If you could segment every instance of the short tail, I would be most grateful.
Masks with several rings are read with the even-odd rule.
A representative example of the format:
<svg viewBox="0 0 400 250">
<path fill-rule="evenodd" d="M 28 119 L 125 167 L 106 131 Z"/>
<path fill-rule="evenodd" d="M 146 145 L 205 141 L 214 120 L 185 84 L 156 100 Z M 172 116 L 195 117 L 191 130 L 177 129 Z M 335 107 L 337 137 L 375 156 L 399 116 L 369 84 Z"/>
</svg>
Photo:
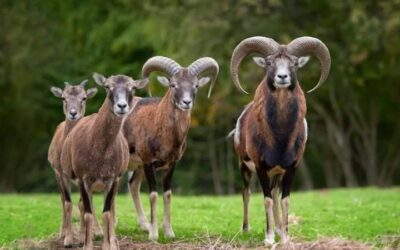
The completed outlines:
<svg viewBox="0 0 400 250">
<path fill-rule="evenodd" d="M 235 132 L 236 132 L 236 128 L 232 130 L 231 130 L 227 136 L 226 135 L 226 139 L 228 139 L 234 136 Z"/>
</svg>

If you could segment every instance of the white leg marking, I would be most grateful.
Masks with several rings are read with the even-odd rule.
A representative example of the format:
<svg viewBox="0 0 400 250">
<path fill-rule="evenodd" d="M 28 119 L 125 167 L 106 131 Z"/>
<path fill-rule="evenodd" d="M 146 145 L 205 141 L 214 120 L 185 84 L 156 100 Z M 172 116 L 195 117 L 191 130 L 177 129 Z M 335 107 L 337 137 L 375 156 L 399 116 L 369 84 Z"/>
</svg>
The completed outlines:
<svg viewBox="0 0 400 250">
<path fill-rule="evenodd" d="M 137 220 L 139 224 L 141 229 L 144 231 L 149 231 L 150 225 L 144 213 L 144 212 L 140 196 L 140 190 L 143 174 L 141 169 L 137 169 L 136 171 L 141 171 L 134 174 L 136 174 L 137 175 L 133 181 L 128 185 L 130 190 L 131 195 L 133 200 L 137 216 Z"/>
<path fill-rule="evenodd" d="M 284 198 L 281 203 L 282 209 L 283 225 L 281 239 L 282 242 L 285 243 L 289 240 L 288 231 L 288 214 L 290 199 L 289 201 L 289 196 L 288 196 Z"/>
<path fill-rule="evenodd" d="M 279 207 L 280 201 L 279 203 L 280 199 L 279 189 L 280 188 L 276 187 L 272 190 L 273 206 L 273 211 L 275 223 L 275 231 L 278 235 L 282 236 L 282 218 L 280 212 L 280 205 Z"/>
<path fill-rule="evenodd" d="M 255 163 L 252 161 L 243 161 L 250 170 L 255 173 L 256 172 Z"/>
<path fill-rule="evenodd" d="M 157 215 L 157 196 L 158 196 L 157 192 L 154 191 L 150 193 L 150 197 L 151 213 L 151 226 L 149 232 L 149 240 L 155 241 L 158 240 L 159 235 L 158 234 Z"/>
<path fill-rule="evenodd" d="M 65 232 L 64 230 L 65 235 L 64 242 L 64 246 L 71 246 L 73 243 L 73 239 L 72 224 L 72 203 L 67 201 L 64 202 L 65 220 L 65 228 L 64 226 Z"/>
<path fill-rule="evenodd" d="M 172 228 L 171 221 L 171 213 L 170 209 L 171 197 L 172 193 L 171 190 L 167 190 L 169 191 L 164 192 L 163 196 L 164 206 L 164 214 L 163 227 L 165 236 L 169 238 L 175 238 L 175 235 Z"/>
<path fill-rule="evenodd" d="M 267 197 L 264 198 L 264 203 L 266 214 L 267 219 L 266 228 L 264 244 L 267 246 L 272 246 L 275 242 L 274 237 L 275 239 L 275 236 L 273 228 L 273 201 L 271 198 Z M 268 226 L 268 222 L 269 224 L 269 229 Z"/>
</svg>

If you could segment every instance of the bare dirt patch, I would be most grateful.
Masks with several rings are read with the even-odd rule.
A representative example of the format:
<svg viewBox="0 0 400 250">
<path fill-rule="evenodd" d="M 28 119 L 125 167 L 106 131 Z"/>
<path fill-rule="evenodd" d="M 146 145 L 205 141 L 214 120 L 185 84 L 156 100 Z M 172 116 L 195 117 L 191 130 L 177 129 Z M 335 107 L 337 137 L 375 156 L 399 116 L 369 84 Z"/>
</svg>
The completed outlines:
<svg viewBox="0 0 400 250">
<path fill-rule="evenodd" d="M 200 242 L 188 242 L 178 241 L 171 243 L 162 244 L 154 242 L 134 242 L 127 237 L 121 237 L 119 240 L 120 248 L 121 250 L 130 249 L 153 249 L 157 250 L 172 249 L 266 249 L 263 245 L 255 246 L 241 246 L 230 243 L 224 242 L 219 238 L 211 238 L 200 240 Z M 372 247 L 355 241 L 347 240 L 340 238 L 321 238 L 315 241 L 292 241 L 286 244 L 277 243 L 269 249 L 278 250 L 347 250 L 369 250 L 374 248 Z M 81 249 L 81 247 L 77 245 L 71 248 L 64 248 L 62 240 L 58 239 L 58 237 L 54 237 L 49 240 L 44 241 L 23 240 L 18 242 L 17 247 L 19 249 L 51 249 L 70 250 Z M 94 249 L 99 250 L 101 249 L 102 240 L 96 240 L 94 243 Z"/>
</svg>

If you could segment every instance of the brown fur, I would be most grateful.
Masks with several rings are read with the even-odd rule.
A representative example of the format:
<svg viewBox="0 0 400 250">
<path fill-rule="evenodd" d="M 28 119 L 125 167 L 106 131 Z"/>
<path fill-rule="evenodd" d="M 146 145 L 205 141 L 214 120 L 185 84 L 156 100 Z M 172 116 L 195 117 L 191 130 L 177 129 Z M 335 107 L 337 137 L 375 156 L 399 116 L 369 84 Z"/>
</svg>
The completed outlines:
<svg viewBox="0 0 400 250">
<path fill-rule="evenodd" d="M 61 166 L 60 161 L 62 148 L 64 143 L 65 139 L 71 130 L 72 130 L 79 120 L 78 121 L 74 121 L 66 120 L 59 124 L 57 127 L 49 147 L 48 154 L 48 160 L 51 166 L 57 174 L 62 174 Z"/>
<path fill-rule="evenodd" d="M 121 127 L 124 119 L 115 115 L 111 112 L 111 103 L 107 97 L 98 113 L 88 117 L 84 117 L 68 137 L 65 142 L 63 150 L 66 151 L 62 158 L 62 165 L 66 167 L 66 174 L 70 174 L 72 169 L 73 174 L 80 179 L 84 179 L 91 178 L 93 183 L 97 180 L 103 182 L 107 182 L 122 175 L 127 167 L 129 156 L 128 146 L 124 137 L 121 131 Z"/>
<path fill-rule="evenodd" d="M 272 147 L 278 138 L 276 138 L 271 129 L 271 127 L 267 122 L 266 106 L 268 98 L 275 99 L 277 106 L 277 124 L 286 124 L 288 117 L 288 102 L 291 100 L 295 100 L 298 104 L 299 110 L 298 115 L 291 134 L 290 134 L 287 148 L 289 149 L 293 148 L 296 138 L 300 135 L 304 135 L 304 127 L 303 120 L 306 114 L 306 103 L 304 94 L 299 84 L 297 84 L 293 92 L 283 89 L 278 89 L 275 91 L 270 91 L 265 80 L 257 87 L 257 88 L 252 105 L 248 109 L 246 113 L 241 120 L 240 133 L 240 143 L 235 145 L 235 149 L 241 159 L 245 158 L 247 155 L 254 163 L 261 162 L 263 153 L 258 146 L 253 143 L 252 138 L 257 137 L 264 139 L 268 147 Z M 305 141 L 304 139 L 293 160 L 297 161 L 301 158 L 304 152 L 305 145 Z M 284 133 L 288 131 L 280 131 Z"/>
<path fill-rule="evenodd" d="M 134 149 L 136 154 L 138 155 L 144 164 L 151 163 L 155 159 L 166 164 L 180 160 L 184 152 L 186 138 L 190 125 L 190 119 L 191 115 L 190 111 L 183 111 L 176 107 L 173 103 L 171 92 L 169 90 L 162 99 L 145 105 L 141 105 L 140 100 L 128 118 L 124 125 L 124 133 L 129 145 L 130 150 Z"/>
<path fill-rule="evenodd" d="M 287 242 L 289 238 L 287 233 L 288 225 L 287 221 L 289 205 L 288 205 L 291 182 L 294 174 L 294 168 L 303 155 L 305 147 L 306 139 L 304 120 L 306 113 L 306 104 L 304 94 L 298 82 L 291 91 L 289 88 L 271 90 L 265 79 L 257 88 L 253 101 L 242 116 L 239 122 L 239 136 L 239 141 L 235 140 L 235 150 L 239 156 L 241 172 L 244 182 L 243 196 L 244 214 L 242 227 L 243 231 L 248 231 L 248 205 L 250 192 L 248 183 L 251 176 L 250 167 L 244 163 L 252 161 L 264 193 L 266 217 L 266 230 L 264 243 L 269 247 L 274 243 L 273 216 L 275 217 L 275 227 L 276 231 L 280 236 L 283 243 Z M 282 213 L 282 218 L 279 212 L 279 192 L 282 191 L 281 203 Z"/>
<path fill-rule="evenodd" d="M 80 185 L 81 197 L 83 201 L 83 206 L 85 228 L 81 232 L 84 244 L 84 249 L 92 249 L 92 234 L 93 218 L 95 214 L 92 204 L 92 191 L 104 191 L 106 199 L 104 209 L 111 203 L 111 210 L 106 211 L 112 215 L 103 218 L 103 225 L 105 233 L 103 242 L 112 249 L 117 249 L 118 243 L 116 239 L 114 229 L 115 221 L 114 200 L 118 187 L 119 179 L 125 171 L 128 165 L 129 157 L 128 145 L 121 131 L 121 129 L 124 118 L 116 116 L 112 111 L 111 101 L 107 97 L 98 113 L 88 117 L 84 117 L 81 121 L 69 135 L 64 144 L 61 162 L 65 174 L 71 176 L 76 176 Z M 85 200 L 88 200 L 87 205 L 85 205 Z"/>
<path fill-rule="evenodd" d="M 190 121 L 191 115 L 190 111 L 183 111 L 174 104 L 172 93 L 170 89 L 161 100 L 143 99 L 139 101 L 125 123 L 124 128 L 124 133 L 128 142 L 131 154 L 140 158 L 139 162 L 135 162 L 132 158 L 128 169 L 137 171 L 129 182 L 130 182 L 129 188 L 136 208 L 138 221 L 142 229 L 149 231 L 149 240 L 158 240 L 158 230 L 157 221 L 156 206 L 157 192 L 153 191 L 150 193 L 151 209 L 151 224 L 148 223 L 143 211 L 139 193 L 140 189 L 140 185 L 143 177 L 144 166 L 156 162 L 161 169 L 166 170 L 163 181 L 164 183 L 164 192 L 168 192 L 168 196 L 164 195 L 164 218 L 163 227 L 165 236 L 171 238 L 175 237 L 171 224 L 170 206 L 171 196 L 171 190 L 165 187 L 170 185 L 173 170 L 176 161 L 180 160 L 184 152 L 186 145 L 186 138 L 190 125 Z M 149 185 L 155 185 L 154 181 L 149 181 Z M 135 170 L 138 166 L 140 168 Z"/>
</svg>

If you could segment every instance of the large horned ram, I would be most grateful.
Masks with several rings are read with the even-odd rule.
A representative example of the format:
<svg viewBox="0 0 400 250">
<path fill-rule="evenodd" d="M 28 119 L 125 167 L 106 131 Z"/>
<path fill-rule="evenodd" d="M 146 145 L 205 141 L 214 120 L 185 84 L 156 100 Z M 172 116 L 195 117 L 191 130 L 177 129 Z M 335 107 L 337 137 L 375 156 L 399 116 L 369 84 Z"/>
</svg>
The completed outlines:
<svg viewBox="0 0 400 250">
<path fill-rule="evenodd" d="M 181 66 L 173 60 L 165 57 L 157 56 L 148 60 L 142 68 L 142 77 L 146 79 L 153 71 L 165 72 L 169 77 L 157 77 L 158 81 L 169 89 L 163 98 L 144 98 L 139 101 L 127 119 L 124 125 L 124 133 L 129 145 L 131 161 L 128 169 L 134 171 L 129 180 L 129 186 L 135 206 L 139 223 L 142 229 L 149 230 L 149 240 L 158 240 L 158 231 L 156 211 L 156 204 L 157 196 L 155 170 L 166 170 L 163 180 L 164 200 L 164 219 L 163 224 L 164 232 L 167 237 L 175 237 L 171 224 L 170 214 L 171 186 L 171 180 L 176 162 L 181 159 L 186 147 L 186 139 L 190 125 L 191 115 L 191 110 L 193 106 L 198 88 L 203 86 L 211 80 L 208 76 L 201 77 L 204 73 L 209 72 L 212 79 L 209 91 L 209 97 L 220 68 L 214 59 L 207 57 L 198 59 L 186 68 Z M 144 174 L 149 184 L 151 211 L 151 224 L 149 224 L 144 214 L 139 193 Z"/>
<path fill-rule="evenodd" d="M 235 150 L 239 156 L 240 164 L 240 169 L 244 183 L 243 195 L 244 213 L 242 229 L 245 231 L 249 230 L 248 215 L 249 191 L 249 182 L 253 171 L 256 173 L 263 190 L 266 215 L 266 224 L 265 245 L 274 244 L 273 216 L 275 220 L 276 231 L 281 237 L 282 242 L 288 241 L 288 215 L 290 190 L 297 164 L 303 155 L 307 138 L 306 105 L 304 93 L 297 79 L 296 71 L 307 62 L 310 55 L 316 56 L 320 63 L 321 71 L 319 82 L 310 92 L 318 88 L 326 79 L 329 73 L 331 60 L 328 48 L 318 39 L 311 37 L 300 37 L 285 45 L 280 45 L 271 38 L 263 37 L 252 37 L 242 41 L 235 49 L 231 59 L 231 75 L 236 86 L 245 93 L 239 82 L 238 73 L 239 67 L 243 59 L 250 53 L 257 53 L 263 56 L 254 58 L 255 62 L 265 70 L 265 78 L 257 87 L 253 100 L 244 110 L 237 121 L 236 127 L 233 133 Z M 279 205 L 281 205 L 282 215 L 281 217 Z"/>
</svg>

